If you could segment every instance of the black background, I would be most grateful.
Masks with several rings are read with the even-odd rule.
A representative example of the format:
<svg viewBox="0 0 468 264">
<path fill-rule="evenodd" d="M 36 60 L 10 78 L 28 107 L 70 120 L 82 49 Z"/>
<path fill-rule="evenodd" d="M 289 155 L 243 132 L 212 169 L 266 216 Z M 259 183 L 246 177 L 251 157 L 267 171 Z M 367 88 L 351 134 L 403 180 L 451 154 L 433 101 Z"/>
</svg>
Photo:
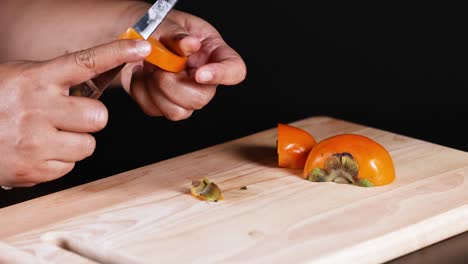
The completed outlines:
<svg viewBox="0 0 468 264">
<path fill-rule="evenodd" d="M 256 132 L 275 127 L 278 121 L 286 123 L 317 115 L 332 116 L 458 149 L 468 151 L 467 128 L 466 64 L 466 9 L 448 2 L 425 3 L 407 2 L 403 5 L 386 1 L 363 2 L 349 1 L 256 1 L 236 1 L 198 0 L 178 2 L 177 8 L 204 18 L 218 29 L 228 43 L 241 54 L 247 65 L 248 73 L 245 82 L 234 86 L 220 86 L 214 100 L 187 120 L 176 122 L 146 116 L 120 88 L 106 92 L 101 100 L 109 107 L 110 118 L 108 126 L 96 135 L 98 145 L 94 155 L 78 164 L 72 172 L 58 180 L 27 189 L 18 189 L 0 193 L 0 204 L 4 206 L 112 175 Z"/>
</svg>

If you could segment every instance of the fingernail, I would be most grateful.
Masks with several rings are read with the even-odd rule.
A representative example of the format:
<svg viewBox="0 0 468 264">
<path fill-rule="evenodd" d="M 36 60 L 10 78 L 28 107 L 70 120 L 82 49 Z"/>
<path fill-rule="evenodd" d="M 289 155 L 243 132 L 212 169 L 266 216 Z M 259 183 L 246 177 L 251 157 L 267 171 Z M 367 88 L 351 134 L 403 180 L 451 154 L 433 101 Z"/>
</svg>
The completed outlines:
<svg viewBox="0 0 468 264">
<path fill-rule="evenodd" d="M 152 48 L 150 43 L 146 41 L 140 40 L 139 39 L 136 43 L 135 48 L 135 53 L 141 56 L 146 56 L 150 53 Z"/>
<path fill-rule="evenodd" d="M 202 71 L 199 75 L 199 81 L 204 82 L 208 82 L 212 80 L 213 78 L 213 73 L 209 71 Z"/>
<path fill-rule="evenodd" d="M 107 122 L 108 114 L 106 110 L 101 110 L 96 113 L 96 121 L 98 125 L 100 125 L 105 126 L 105 125 Z"/>
</svg>

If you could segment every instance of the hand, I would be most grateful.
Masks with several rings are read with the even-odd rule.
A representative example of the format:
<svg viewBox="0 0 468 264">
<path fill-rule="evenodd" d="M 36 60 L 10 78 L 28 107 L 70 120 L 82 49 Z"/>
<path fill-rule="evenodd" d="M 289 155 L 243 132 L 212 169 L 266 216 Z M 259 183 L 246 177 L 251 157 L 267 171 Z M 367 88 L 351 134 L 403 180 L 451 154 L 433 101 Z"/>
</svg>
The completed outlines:
<svg viewBox="0 0 468 264">
<path fill-rule="evenodd" d="M 156 38 L 179 55 L 189 56 L 187 70 L 177 74 L 164 71 L 146 63 L 129 64 L 122 72 L 122 85 L 141 107 L 144 112 L 153 116 L 164 116 L 171 120 L 181 120 L 189 117 L 193 112 L 205 106 L 214 97 L 217 85 L 234 85 L 243 81 L 246 75 L 246 66 L 238 53 L 228 46 L 214 27 L 207 22 L 197 17 L 174 9 L 163 22 L 156 32 Z"/>
<path fill-rule="evenodd" d="M 103 72 L 113 68 L 123 63 L 140 61 L 149 53 L 151 48 L 146 41 L 124 40 L 114 42 L 78 52 L 65 55 L 49 61 L 37 62 L 15 62 L 0 64 L 0 97 L 2 101 L 0 105 L 0 185 L 19 187 L 25 187 L 52 180 L 62 176 L 72 170 L 76 162 L 85 158 L 92 154 L 95 148 L 95 139 L 89 133 L 98 131 L 105 127 L 107 120 L 107 109 L 100 101 L 87 98 L 68 96 L 70 87 L 88 80 Z"/>
</svg>

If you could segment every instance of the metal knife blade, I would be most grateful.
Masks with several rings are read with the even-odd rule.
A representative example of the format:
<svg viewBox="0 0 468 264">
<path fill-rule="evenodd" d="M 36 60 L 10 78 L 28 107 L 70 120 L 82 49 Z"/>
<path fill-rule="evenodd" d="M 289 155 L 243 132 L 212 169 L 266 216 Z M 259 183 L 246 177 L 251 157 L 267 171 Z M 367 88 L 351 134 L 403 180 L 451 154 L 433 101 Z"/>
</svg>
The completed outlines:
<svg viewBox="0 0 468 264">
<path fill-rule="evenodd" d="M 139 33 L 146 40 L 150 37 L 177 2 L 177 0 L 157 0 L 132 28 Z M 122 65 L 103 73 L 92 79 L 70 88 L 70 95 L 83 96 L 96 99 L 100 97 L 103 92 L 111 83 L 123 68 L 125 64 Z"/>
<path fill-rule="evenodd" d="M 158 0 L 133 27 L 146 41 L 160 24 L 169 12 L 175 5 L 177 2 L 177 0 Z"/>
</svg>

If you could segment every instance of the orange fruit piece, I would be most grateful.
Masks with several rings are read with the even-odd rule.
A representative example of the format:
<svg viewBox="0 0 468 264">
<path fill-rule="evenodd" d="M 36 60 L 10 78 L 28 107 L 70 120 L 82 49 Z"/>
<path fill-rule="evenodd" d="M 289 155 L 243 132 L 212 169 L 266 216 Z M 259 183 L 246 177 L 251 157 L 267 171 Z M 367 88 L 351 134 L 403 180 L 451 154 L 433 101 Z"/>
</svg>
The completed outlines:
<svg viewBox="0 0 468 264">
<path fill-rule="evenodd" d="M 375 141 L 365 136 L 353 134 L 341 134 L 326 139 L 318 143 L 309 153 L 303 171 L 303 177 L 311 181 L 322 182 L 330 182 L 354 184 L 367 187 L 385 185 L 393 182 L 396 176 L 393 160 L 388 151 L 381 145 Z"/>
<path fill-rule="evenodd" d="M 314 137 L 306 131 L 300 128 L 285 124 L 278 123 L 277 128 L 277 146 L 278 162 L 278 166 L 281 167 L 296 169 L 302 169 L 304 166 L 308 155 L 311 149 L 316 145 L 316 141 Z"/>
<path fill-rule="evenodd" d="M 171 72 L 179 72 L 185 69 L 187 61 L 187 57 L 177 55 L 167 48 L 160 42 L 156 38 L 150 37 L 148 40 L 152 46 L 152 50 L 150 54 L 144 59 L 154 65 L 164 70 Z M 118 39 L 145 39 L 131 27 L 127 31 L 120 35 Z"/>
</svg>

